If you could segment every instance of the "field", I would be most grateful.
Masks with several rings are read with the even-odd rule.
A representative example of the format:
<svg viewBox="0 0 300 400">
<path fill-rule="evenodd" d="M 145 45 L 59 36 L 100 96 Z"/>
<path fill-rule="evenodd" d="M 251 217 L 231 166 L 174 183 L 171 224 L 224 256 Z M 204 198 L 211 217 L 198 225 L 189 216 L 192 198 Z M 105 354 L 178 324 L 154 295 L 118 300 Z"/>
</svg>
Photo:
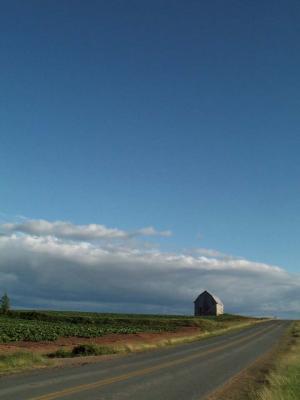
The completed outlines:
<svg viewBox="0 0 300 400">
<path fill-rule="evenodd" d="M 60 338 L 72 337 L 83 338 L 95 338 L 110 334 L 135 334 L 144 332 L 149 333 L 175 332 L 183 328 L 192 327 L 210 332 L 225 328 L 234 324 L 245 323 L 250 319 L 245 317 L 226 315 L 217 318 L 215 317 L 204 318 L 184 316 L 168 316 L 124 314 L 107 314 L 75 312 L 35 311 L 13 311 L 6 315 L 0 315 L 0 343 L 6 343 L 24 341 L 34 342 L 47 341 L 55 341 Z"/>
<path fill-rule="evenodd" d="M 99 356 L 149 350 L 163 346 L 198 340 L 204 337 L 226 333 L 261 321 L 257 319 L 226 314 L 219 317 L 201 317 L 165 315 L 113 314 L 74 312 L 42 311 L 21 311 L 13 310 L 6 315 L 0 314 L 0 375 L 50 365 L 60 365 L 75 357 L 74 362 L 80 362 L 80 356 L 86 356 L 90 355 Z"/>
</svg>

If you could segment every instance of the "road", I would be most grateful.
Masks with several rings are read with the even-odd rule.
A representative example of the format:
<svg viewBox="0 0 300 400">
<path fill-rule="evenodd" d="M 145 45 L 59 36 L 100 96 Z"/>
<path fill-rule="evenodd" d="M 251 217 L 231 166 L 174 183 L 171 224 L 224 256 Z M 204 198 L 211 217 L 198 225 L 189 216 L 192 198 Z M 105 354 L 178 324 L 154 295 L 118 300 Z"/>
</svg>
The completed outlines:
<svg viewBox="0 0 300 400">
<path fill-rule="evenodd" d="M 200 341 L 142 353 L 133 354 L 95 363 L 78 366 L 39 370 L 29 373 L 0 378 L 0 400 L 70 400 L 200 400 L 220 386 L 233 376 L 246 367 L 271 348 L 279 339 L 288 326 L 289 321 L 268 321 L 237 332 Z"/>
</svg>

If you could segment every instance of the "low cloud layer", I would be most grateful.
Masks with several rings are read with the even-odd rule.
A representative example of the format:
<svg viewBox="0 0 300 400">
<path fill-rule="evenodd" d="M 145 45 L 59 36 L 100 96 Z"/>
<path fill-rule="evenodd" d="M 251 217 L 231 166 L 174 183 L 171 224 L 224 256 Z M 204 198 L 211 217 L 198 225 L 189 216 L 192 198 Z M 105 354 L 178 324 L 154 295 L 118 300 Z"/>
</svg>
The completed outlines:
<svg viewBox="0 0 300 400">
<path fill-rule="evenodd" d="M 127 239 L 139 236 L 160 236 L 164 237 L 171 236 L 171 231 L 159 231 L 152 227 L 147 227 L 131 232 L 126 232 L 126 231 L 114 228 L 107 228 L 106 226 L 97 224 L 76 225 L 69 222 L 61 221 L 50 222 L 45 220 L 25 220 L 20 223 L 7 223 L 2 225 L 2 229 L 7 232 L 19 232 L 31 235 L 40 236 L 46 236 L 50 235 L 59 238 L 86 241 L 101 239 Z"/>
<path fill-rule="evenodd" d="M 50 308 L 65 308 L 122 312 L 193 313 L 193 299 L 203 290 L 207 289 L 217 294 L 225 302 L 226 311 L 256 315 L 274 315 L 290 317 L 299 317 L 300 277 L 291 275 L 279 267 L 225 255 L 214 250 L 206 249 L 197 249 L 192 252 L 168 253 L 139 246 L 134 247 L 125 241 L 114 241 L 133 237 L 122 230 L 107 228 L 101 225 L 75 225 L 67 222 L 29 221 L 25 220 L 22 224 L 3 224 L 0 239 L 0 290 L 7 290 L 16 306 Z M 146 228 L 134 233 L 139 236 L 148 235 L 168 235 L 153 228 Z M 94 241 L 102 238 L 112 239 L 108 242 Z"/>
</svg>

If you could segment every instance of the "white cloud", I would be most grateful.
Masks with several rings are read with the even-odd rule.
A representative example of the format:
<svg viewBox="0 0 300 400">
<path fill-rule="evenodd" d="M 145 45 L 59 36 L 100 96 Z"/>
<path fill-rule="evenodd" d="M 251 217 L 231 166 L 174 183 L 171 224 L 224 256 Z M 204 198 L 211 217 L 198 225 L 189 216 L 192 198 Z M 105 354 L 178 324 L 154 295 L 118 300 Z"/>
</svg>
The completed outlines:
<svg viewBox="0 0 300 400">
<path fill-rule="evenodd" d="M 77 226 L 65 222 L 51 223 L 44 221 L 26 221 L 26 225 L 5 224 L 6 235 L 0 236 L 0 290 L 8 290 L 16 305 L 31 307 L 50 307 L 90 309 L 118 311 L 149 312 L 192 313 L 192 302 L 199 292 L 205 289 L 211 290 L 222 298 L 228 311 L 252 314 L 276 314 L 294 316 L 299 316 L 300 276 L 292 276 L 279 267 L 238 258 L 232 258 L 214 250 L 204 249 L 191 253 L 166 253 L 141 247 L 133 247 L 125 242 L 112 241 L 108 243 L 87 240 L 101 237 L 110 238 L 123 238 L 123 231 L 107 228 L 100 225 L 89 225 Z M 154 234 L 155 230 L 151 228 L 147 233 Z"/>
<path fill-rule="evenodd" d="M 235 257 L 231 255 L 224 253 L 221 252 L 217 250 L 214 249 L 204 248 L 199 247 L 201 248 L 196 248 L 189 251 L 189 253 L 197 255 L 200 255 L 208 257 L 221 258 L 228 258 L 232 259 L 237 258 L 241 258 L 239 257 Z"/>
<path fill-rule="evenodd" d="M 58 238 L 62 238 L 74 240 L 89 241 L 99 239 L 127 239 L 138 236 L 170 236 L 172 231 L 159 231 L 152 227 L 146 227 L 133 232 L 126 232 L 126 231 L 114 228 L 107 228 L 106 226 L 98 224 L 76 225 L 69 222 L 59 221 L 50 222 L 46 220 L 26 220 L 26 219 L 18 223 L 8 223 L 2 224 L 2 229 L 7 232 L 18 232 L 38 236 L 54 236 Z"/>
<path fill-rule="evenodd" d="M 249 261 L 245 259 L 228 257 L 214 250 L 205 249 L 195 253 L 167 253 L 143 247 L 134 247 L 125 241 L 111 241 L 109 244 L 93 240 L 102 233 L 107 238 L 123 237 L 122 231 L 95 225 L 76 226 L 69 223 L 30 222 L 24 226 L 6 225 L 5 229 L 8 234 L 0 236 L 0 291 L 8 290 L 16 305 L 28 307 L 49 307 L 91 309 L 111 311 L 183 313 L 192 313 L 192 302 L 199 292 L 206 289 L 216 293 L 224 301 L 227 311 L 251 314 L 279 314 L 285 316 L 299 316 L 300 277 L 291 275 L 281 268 L 263 263 Z"/>
<path fill-rule="evenodd" d="M 140 229 L 136 232 L 138 235 L 145 236 L 157 236 L 168 237 L 172 235 L 172 232 L 169 230 L 162 231 L 158 231 L 154 228 L 151 226 L 149 227 L 147 227 Z"/>
</svg>

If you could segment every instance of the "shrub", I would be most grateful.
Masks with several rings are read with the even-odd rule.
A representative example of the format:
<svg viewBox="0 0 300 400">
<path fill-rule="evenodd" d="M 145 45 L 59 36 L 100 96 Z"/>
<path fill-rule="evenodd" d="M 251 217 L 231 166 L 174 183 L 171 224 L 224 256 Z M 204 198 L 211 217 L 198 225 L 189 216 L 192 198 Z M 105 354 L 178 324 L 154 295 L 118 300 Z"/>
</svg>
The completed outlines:
<svg viewBox="0 0 300 400">
<path fill-rule="evenodd" d="M 72 356 L 87 356 L 98 355 L 115 354 L 116 352 L 112 347 L 104 346 L 99 346 L 92 344 L 84 344 L 76 346 L 75 346 L 72 351 Z"/>
<path fill-rule="evenodd" d="M 72 352 L 61 348 L 61 349 L 58 350 L 52 353 L 48 354 L 48 357 L 51 358 L 63 358 L 72 357 Z"/>
</svg>

